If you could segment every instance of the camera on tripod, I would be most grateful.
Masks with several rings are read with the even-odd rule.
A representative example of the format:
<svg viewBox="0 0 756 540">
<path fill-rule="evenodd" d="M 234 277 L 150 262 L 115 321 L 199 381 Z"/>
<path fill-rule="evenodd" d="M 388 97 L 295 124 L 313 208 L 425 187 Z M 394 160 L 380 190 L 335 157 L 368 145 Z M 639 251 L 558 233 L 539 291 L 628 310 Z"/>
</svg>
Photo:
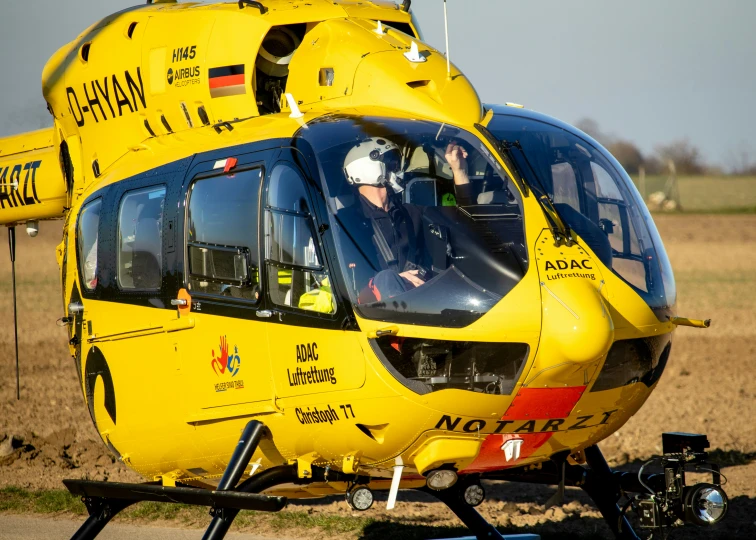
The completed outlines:
<svg viewBox="0 0 756 540">
<path fill-rule="evenodd" d="M 652 460 L 643 465 L 638 474 L 638 481 L 646 489 L 646 493 L 642 493 L 630 501 L 640 518 L 640 524 L 643 528 L 660 530 L 675 525 L 680 521 L 701 526 L 708 526 L 716 524 L 724 518 L 728 509 L 728 498 L 722 487 L 720 470 L 718 465 L 709 462 L 706 450 L 710 445 L 706 435 L 673 432 L 662 434 L 663 455 Z M 698 483 L 690 486 L 686 485 L 686 472 L 711 472 L 712 479 L 710 483 Z M 663 470 L 663 474 L 643 475 L 644 468 L 658 460 Z"/>
</svg>

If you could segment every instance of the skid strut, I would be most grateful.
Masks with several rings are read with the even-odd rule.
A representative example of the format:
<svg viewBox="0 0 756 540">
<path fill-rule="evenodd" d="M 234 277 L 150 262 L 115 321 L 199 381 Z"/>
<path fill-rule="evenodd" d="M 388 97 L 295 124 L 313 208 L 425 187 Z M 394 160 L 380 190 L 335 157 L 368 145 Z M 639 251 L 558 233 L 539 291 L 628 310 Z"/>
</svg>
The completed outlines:
<svg viewBox="0 0 756 540">
<path fill-rule="evenodd" d="M 601 513 L 617 540 L 640 540 L 617 503 L 620 499 L 623 490 L 633 490 L 638 481 L 636 474 L 622 473 L 612 471 L 598 447 L 594 445 L 584 450 L 588 468 L 565 463 L 547 462 L 535 470 L 521 467 L 484 474 L 482 478 L 520 482 L 553 485 L 562 484 L 582 488 L 591 498 Z M 657 486 L 659 479 L 659 475 L 644 475 L 644 482 Z"/>
<path fill-rule="evenodd" d="M 70 540 L 93 540 L 116 514 L 133 504 L 143 501 L 178 503 L 211 507 L 214 518 L 206 532 L 204 538 L 218 540 L 223 538 L 239 510 L 278 511 L 285 507 L 288 500 L 284 497 L 275 497 L 255 494 L 248 491 L 260 491 L 268 487 L 258 480 L 253 485 L 262 489 L 235 489 L 261 439 L 267 431 L 264 425 L 257 421 L 250 421 L 245 428 L 218 487 L 215 491 L 190 487 L 164 487 L 158 483 L 140 484 L 115 483 L 80 480 L 63 480 L 71 494 L 80 495 L 88 510 L 90 516 Z M 252 478 L 271 479 L 274 486 L 281 477 L 290 478 L 290 470 L 281 471 L 274 468 Z M 253 484 L 249 478 L 240 488 Z"/>
<path fill-rule="evenodd" d="M 585 449 L 584 453 L 592 474 L 587 476 L 586 481 L 581 487 L 593 500 L 610 528 L 618 540 L 640 540 L 639 536 L 635 533 L 630 523 L 617 504 L 621 496 L 621 486 L 616 476 L 607 463 L 598 446 L 594 445 Z"/>
<path fill-rule="evenodd" d="M 468 528 L 475 536 L 476 540 L 503 540 L 506 538 L 473 507 L 469 505 L 464 501 L 463 492 L 459 489 L 461 482 L 450 488 L 440 491 L 436 491 L 426 487 L 418 489 L 435 497 L 446 505 Z"/>
<path fill-rule="evenodd" d="M 85 540 L 94 539 L 104 528 L 115 515 L 124 509 L 138 501 L 133 501 L 84 496 L 83 500 L 90 516 L 72 537 L 71 540 Z"/>
<path fill-rule="evenodd" d="M 248 465 L 260 441 L 267 431 L 264 425 L 257 421 L 250 421 L 245 428 L 228 465 L 218 485 L 218 491 L 225 491 L 234 490 Z M 224 538 L 239 511 L 222 507 L 215 507 L 210 511 L 213 518 L 204 535 L 202 540 L 220 540 Z"/>
</svg>

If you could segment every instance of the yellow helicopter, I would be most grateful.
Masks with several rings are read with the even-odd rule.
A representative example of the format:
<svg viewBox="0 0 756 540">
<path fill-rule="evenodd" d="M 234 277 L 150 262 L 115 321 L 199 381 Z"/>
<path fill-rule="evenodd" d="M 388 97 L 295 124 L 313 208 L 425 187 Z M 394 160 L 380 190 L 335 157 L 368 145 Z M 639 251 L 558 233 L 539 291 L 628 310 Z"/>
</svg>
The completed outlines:
<svg viewBox="0 0 756 540">
<path fill-rule="evenodd" d="M 93 422 L 111 453 L 149 481 L 139 485 L 66 480 L 67 489 L 83 497 L 91 516 L 73 538 L 94 538 L 118 511 L 140 500 L 177 501 L 214 508 L 205 538 L 222 539 L 240 509 L 280 510 L 289 498 L 345 494 L 353 509 L 370 509 L 375 490 L 387 490 L 391 508 L 400 489 L 423 489 L 447 504 L 478 538 L 502 538 L 473 508 L 485 500 L 482 478 L 581 486 L 594 500 L 618 538 L 638 538 L 625 512 L 638 510 L 642 527 L 663 531 L 679 519 L 707 526 L 724 518 L 728 504 L 714 464 L 712 483 L 685 485 L 685 467 L 706 464 L 705 435 L 664 434 L 663 474 L 613 474 L 595 445 L 621 427 L 644 404 L 664 370 L 676 325 L 708 326 L 708 322 L 676 317 L 674 276 L 652 218 L 623 168 L 597 142 L 573 127 L 516 105 L 484 106 L 469 80 L 440 52 L 422 41 L 409 1 L 303 0 L 242 1 L 212 4 L 159 1 L 123 10 L 95 24 L 53 55 L 43 71 L 43 92 L 54 127 L 0 140 L 0 223 L 8 225 L 13 259 L 16 224 L 35 236 L 39 220 L 64 219 L 62 240 L 57 250 L 62 288 L 63 323 L 69 327 L 70 349 Z"/>
</svg>

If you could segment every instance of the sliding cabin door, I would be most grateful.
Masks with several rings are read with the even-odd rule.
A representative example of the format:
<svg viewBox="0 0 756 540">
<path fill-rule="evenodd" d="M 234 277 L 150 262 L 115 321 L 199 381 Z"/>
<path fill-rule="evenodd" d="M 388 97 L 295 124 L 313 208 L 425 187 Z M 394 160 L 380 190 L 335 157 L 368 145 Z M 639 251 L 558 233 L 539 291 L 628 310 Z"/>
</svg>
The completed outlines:
<svg viewBox="0 0 756 540">
<path fill-rule="evenodd" d="M 260 277 L 259 234 L 259 201 L 266 160 L 272 152 L 240 154 L 216 152 L 192 168 L 184 185 L 183 216 L 183 288 L 191 301 L 184 318 L 192 319 L 193 328 L 182 334 L 182 371 L 185 375 L 185 389 L 188 405 L 185 421 L 196 426 L 242 417 L 272 413 L 272 389 L 266 335 L 266 319 L 259 316 L 262 310 Z"/>
</svg>

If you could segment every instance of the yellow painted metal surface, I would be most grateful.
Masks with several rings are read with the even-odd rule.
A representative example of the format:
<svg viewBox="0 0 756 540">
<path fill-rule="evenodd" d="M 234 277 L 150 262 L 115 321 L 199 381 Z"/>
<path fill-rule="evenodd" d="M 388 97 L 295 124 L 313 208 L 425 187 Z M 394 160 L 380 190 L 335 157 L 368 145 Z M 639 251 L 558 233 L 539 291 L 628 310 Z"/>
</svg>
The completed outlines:
<svg viewBox="0 0 756 540">
<path fill-rule="evenodd" d="M 0 139 L 0 224 L 22 223 L 28 220 L 50 219 L 62 217 L 66 203 L 66 183 L 60 164 L 59 149 L 56 143 L 54 129 L 46 129 L 22 135 Z"/>
<path fill-rule="evenodd" d="M 579 451 L 618 430 L 638 409 L 653 390 L 640 382 L 607 391 L 583 393 L 564 417 L 507 419 L 507 412 L 523 390 L 586 387 L 595 381 L 613 341 L 670 333 L 675 325 L 659 321 L 642 299 L 598 259 L 579 237 L 572 246 L 556 245 L 540 205 L 533 196 L 522 198 L 530 266 L 523 279 L 489 312 L 468 327 L 452 329 L 399 324 L 356 318 L 360 331 L 318 329 L 207 314 L 196 308 L 164 309 L 84 299 L 79 369 L 94 348 L 105 356 L 118 397 L 116 413 L 107 407 L 104 377 L 95 377 L 88 392 L 85 372 L 81 388 L 104 442 L 135 470 L 149 479 L 210 485 L 221 476 L 245 424 L 255 418 L 267 424 L 274 438 L 262 442 L 253 459 L 263 469 L 297 461 L 304 476 L 313 463 L 388 479 L 398 457 L 408 466 L 404 486 L 418 485 L 418 474 L 445 463 L 469 470 L 537 463 L 562 450 Z M 454 66 L 448 78 L 444 55 L 418 41 L 425 62 L 410 62 L 405 56 L 415 40 L 395 30 L 379 32 L 376 20 L 410 23 L 410 16 L 386 2 L 270 1 L 268 13 L 228 4 L 158 3 L 123 11 L 92 26 L 51 58 L 43 74 L 43 93 L 55 116 L 55 129 L 0 141 L 0 169 L 31 171 L 23 165 L 38 159 L 36 187 L 41 203 L 0 208 L 0 223 L 64 216 L 63 203 L 72 199 L 59 252 L 65 305 L 81 287 L 77 270 L 76 219 L 87 194 L 140 173 L 204 152 L 267 139 L 289 138 L 309 121 L 334 112 L 441 121 L 474 132 L 484 113 L 475 89 Z M 452 389 L 421 395 L 409 391 L 384 367 L 371 348 L 370 339 L 388 329 L 398 337 L 528 344 L 530 355 L 511 395 L 476 394 Z M 264 36 L 273 26 L 303 24 L 306 36 L 292 59 L 286 91 L 294 96 L 305 117 L 291 119 L 285 103 L 280 113 L 261 116 L 254 93 L 255 59 Z M 521 460 L 503 462 L 502 443 L 523 435 L 539 437 L 539 446 Z M 211 70 L 233 66 L 239 87 L 219 93 L 210 80 Z M 74 171 L 73 187 L 67 193 L 54 144 L 68 144 Z M 344 486 L 323 484 L 288 491 L 292 496 L 312 496 L 342 490 Z M 557 261 L 584 274 L 578 280 L 559 277 Z M 324 67 L 334 70 L 333 86 L 324 86 L 319 74 Z M 236 377 L 218 368 L 233 365 Z"/>
</svg>

